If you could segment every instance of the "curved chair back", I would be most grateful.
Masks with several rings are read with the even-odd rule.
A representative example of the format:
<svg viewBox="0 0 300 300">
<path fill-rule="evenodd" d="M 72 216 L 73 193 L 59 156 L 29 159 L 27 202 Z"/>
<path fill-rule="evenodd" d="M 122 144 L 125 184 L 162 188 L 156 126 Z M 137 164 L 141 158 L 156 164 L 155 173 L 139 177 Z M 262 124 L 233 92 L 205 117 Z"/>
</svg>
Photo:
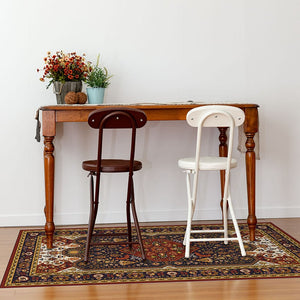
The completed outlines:
<svg viewBox="0 0 300 300">
<path fill-rule="evenodd" d="M 134 128 L 132 127 L 138 128 L 143 127 L 147 121 L 147 117 L 143 111 L 137 109 L 120 107 L 113 108 L 109 108 L 99 109 L 90 113 L 88 120 L 88 124 L 93 128 L 99 128 L 103 120 L 102 128 Z M 131 124 L 133 120 L 134 126 Z"/>
<path fill-rule="evenodd" d="M 244 112 L 239 108 L 231 106 L 221 105 L 209 105 L 205 106 L 199 107 L 193 109 L 189 111 L 186 117 L 188 124 L 193 127 L 198 127 L 196 155 L 199 159 L 200 151 L 200 146 L 202 127 L 229 127 L 230 131 L 229 133 L 228 148 L 228 156 L 230 161 L 231 157 L 233 138 L 233 128 L 240 125 L 244 123 L 245 116 Z"/>
<path fill-rule="evenodd" d="M 147 118 L 144 112 L 140 110 L 131 108 L 121 107 L 117 107 L 113 108 L 109 108 L 99 109 L 91 113 L 88 118 L 88 123 L 92 128 L 99 129 L 98 146 L 97 169 L 96 173 L 99 174 L 101 167 L 102 152 L 103 136 L 103 129 L 113 128 L 114 129 L 118 129 L 127 128 L 132 129 L 131 139 L 130 162 L 130 173 L 134 172 L 133 171 L 133 165 L 135 149 L 136 128 L 140 128 L 144 126 L 147 122 Z"/>
<path fill-rule="evenodd" d="M 244 123 L 245 116 L 244 112 L 239 108 L 231 106 L 219 105 L 209 105 L 205 106 L 199 107 L 193 109 L 188 112 L 186 119 L 189 125 L 193 127 L 198 127 L 203 118 L 203 127 L 229 127 L 231 122 L 227 115 L 230 114 L 234 121 L 234 126 L 239 126 Z"/>
</svg>

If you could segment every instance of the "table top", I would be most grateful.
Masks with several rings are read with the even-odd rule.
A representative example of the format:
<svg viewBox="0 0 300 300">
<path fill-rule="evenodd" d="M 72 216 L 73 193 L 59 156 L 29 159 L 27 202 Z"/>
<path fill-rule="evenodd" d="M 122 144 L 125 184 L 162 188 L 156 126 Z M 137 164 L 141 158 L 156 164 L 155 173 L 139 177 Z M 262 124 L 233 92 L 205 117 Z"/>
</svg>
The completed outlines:
<svg viewBox="0 0 300 300">
<path fill-rule="evenodd" d="M 143 103 L 144 102 L 138 103 L 105 103 L 96 105 L 92 104 L 63 104 L 43 106 L 39 109 L 43 111 L 49 110 L 53 110 L 57 111 L 64 110 L 93 110 L 101 108 L 109 107 L 114 106 L 124 106 L 136 108 L 151 109 L 161 109 L 184 108 L 191 108 L 203 105 L 229 105 L 238 107 L 243 108 L 257 108 L 260 106 L 257 104 L 247 103 L 225 102 L 217 102 L 213 103 L 201 102 L 188 101 L 186 102 L 173 102 L 169 103 L 163 102 L 155 102 L 151 103 L 147 102 Z"/>
<path fill-rule="evenodd" d="M 188 111 L 196 107 L 207 105 L 229 105 L 244 109 L 246 116 L 245 125 L 257 128 L 257 117 L 256 117 L 258 105 L 257 104 L 243 103 L 231 103 L 227 102 L 211 103 L 187 101 L 189 102 L 161 103 L 157 102 L 149 103 L 105 103 L 97 105 L 89 104 L 85 104 L 81 105 L 77 104 L 70 105 L 68 104 L 64 104 L 44 106 L 39 108 L 43 113 L 43 127 L 45 127 L 49 124 L 65 122 L 86 122 L 91 111 L 102 108 L 121 107 L 128 107 L 142 110 L 146 113 L 148 121 L 161 121 L 184 120 L 186 119 L 186 115 Z"/>
</svg>

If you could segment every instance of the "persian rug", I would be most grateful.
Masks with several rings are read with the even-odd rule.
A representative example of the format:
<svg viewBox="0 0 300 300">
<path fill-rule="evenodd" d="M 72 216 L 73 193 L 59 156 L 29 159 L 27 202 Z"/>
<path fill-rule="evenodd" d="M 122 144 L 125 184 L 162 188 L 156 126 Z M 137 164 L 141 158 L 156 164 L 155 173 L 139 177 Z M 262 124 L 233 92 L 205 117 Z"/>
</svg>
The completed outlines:
<svg viewBox="0 0 300 300">
<path fill-rule="evenodd" d="M 1 284 L 2 288 L 15 287 L 48 286 L 98 284 L 154 282 L 217 280 L 300 277 L 300 243 L 271 223 L 259 223 L 256 229 L 256 241 L 250 243 L 248 227 L 246 224 L 239 224 L 247 256 L 241 257 L 239 246 L 237 242 L 229 242 L 227 246 L 222 242 L 199 242 L 191 244 L 191 257 L 185 259 L 183 241 L 185 226 L 146 226 L 141 228 L 147 260 L 142 261 L 139 245 L 134 245 L 131 251 L 127 245 L 97 245 L 91 246 L 89 262 L 85 263 L 83 259 L 85 246 L 86 230 L 77 228 L 57 229 L 54 236 L 54 249 L 47 250 L 44 230 L 21 230 Z M 123 227 L 115 228 L 105 227 L 94 230 L 109 233 L 123 232 L 127 229 Z M 217 229 L 218 225 L 196 225 L 193 229 Z M 125 238 L 114 236 L 105 240 Z M 230 227 L 231 235 L 234 235 L 233 227 Z"/>
</svg>

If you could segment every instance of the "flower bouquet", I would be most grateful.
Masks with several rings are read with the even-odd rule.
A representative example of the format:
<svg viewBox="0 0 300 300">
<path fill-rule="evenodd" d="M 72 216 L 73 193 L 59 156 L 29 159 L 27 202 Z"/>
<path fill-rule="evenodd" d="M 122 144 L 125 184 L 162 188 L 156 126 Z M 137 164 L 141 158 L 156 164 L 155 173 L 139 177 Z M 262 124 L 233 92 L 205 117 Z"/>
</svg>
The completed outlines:
<svg viewBox="0 0 300 300">
<path fill-rule="evenodd" d="M 80 92 L 82 88 L 82 81 L 86 79 L 89 69 L 89 67 L 85 60 L 85 53 L 81 56 L 76 54 L 76 52 L 69 53 L 65 53 L 62 51 L 57 51 L 56 54 L 47 53 L 47 57 L 44 58 L 45 65 L 42 70 L 37 69 L 38 72 L 43 72 L 42 76 L 40 79 L 43 83 L 47 78 L 49 81 L 47 88 L 52 84 L 54 88 L 54 92 L 57 96 L 57 103 L 60 104 L 66 103 L 64 101 L 65 96 L 69 91 Z"/>
</svg>

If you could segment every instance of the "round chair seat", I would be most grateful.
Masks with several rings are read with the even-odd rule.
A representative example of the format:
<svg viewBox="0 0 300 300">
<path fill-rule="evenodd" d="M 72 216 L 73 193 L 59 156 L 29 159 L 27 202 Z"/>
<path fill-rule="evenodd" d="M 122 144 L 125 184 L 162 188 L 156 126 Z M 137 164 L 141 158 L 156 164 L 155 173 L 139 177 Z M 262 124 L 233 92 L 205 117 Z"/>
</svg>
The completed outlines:
<svg viewBox="0 0 300 300">
<path fill-rule="evenodd" d="M 199 168 L 199 170 L 225 170 L 227 166 L 227 157 L 200 157 Z M 183 169 L 192 170 L 196 169 L 195 168 L 195 160 L 195 157 L 185 158 L 179 160 L 178 162 L 178 166 Z M 233 158 L 231 160 L 231 168 L 235 168 L 237 165 L 237 160 Z"/>
<path fill-rule="evenodd" d="M 101 172 L 107 172 L 105 173 L 114 172 L 129 172 L 130 162 L 130 160 L 112 159 L 103 159 L 101 162 Z M 91 160 L 87 161 L 83 161 L 82 166 L 84 170 L 92 172 L 96 172 L 97 166 L 97 160 Z M 133 171 L 137 171 L 141 169 L 142 169 L 142 162 L 134 160 L 133 167 Z"/>
</svg>

